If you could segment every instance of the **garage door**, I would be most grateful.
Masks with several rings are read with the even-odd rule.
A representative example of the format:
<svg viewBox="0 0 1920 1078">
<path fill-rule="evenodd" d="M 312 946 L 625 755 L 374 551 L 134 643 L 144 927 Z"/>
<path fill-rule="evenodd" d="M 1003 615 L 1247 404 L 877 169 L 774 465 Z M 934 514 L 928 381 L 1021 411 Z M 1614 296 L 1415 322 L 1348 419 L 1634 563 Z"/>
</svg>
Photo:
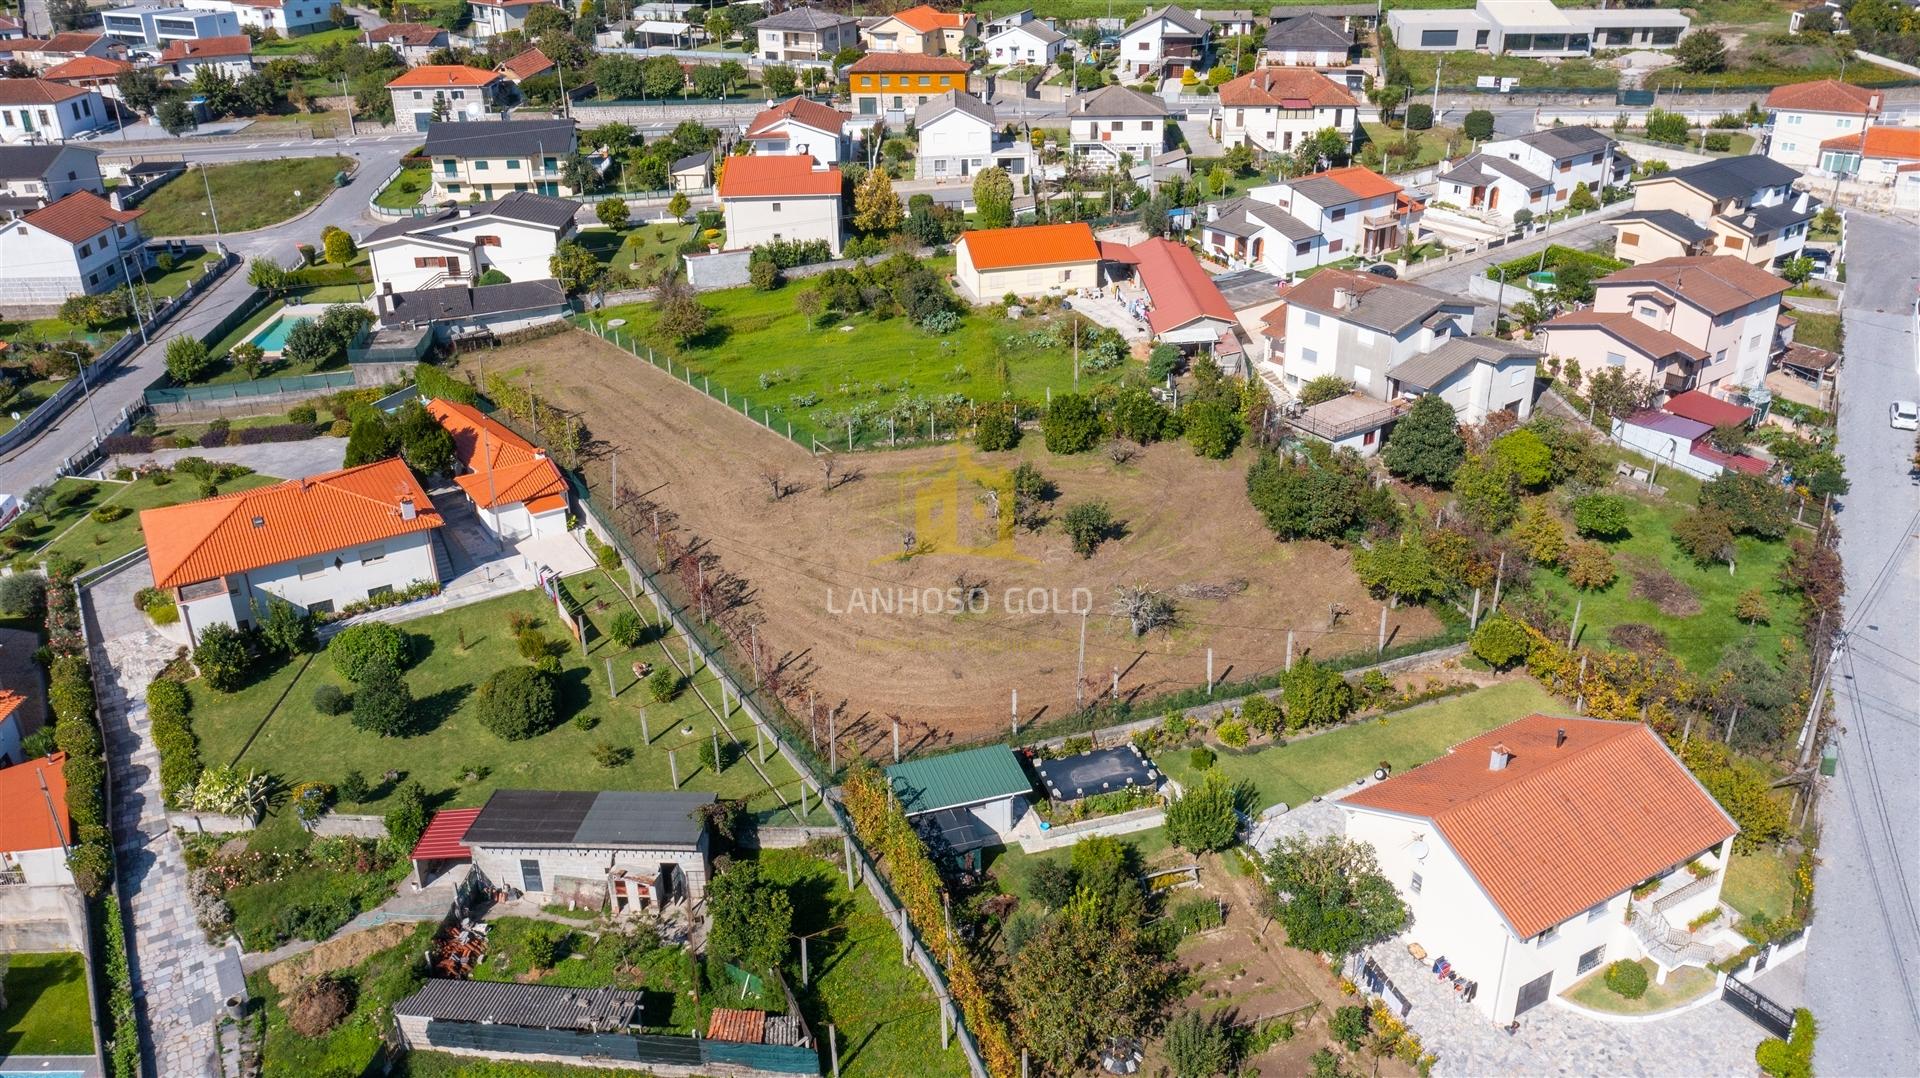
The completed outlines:
<svg viewBox="0 0 1920 1078">
<path fill-rule="evenodd" d="M 1517 1016 L 1545 1002 L 1550 992 L 1553 973 L 1549 972 L 1522 986 L 1518 994 L 1515 1013 Z"/>
</svg>

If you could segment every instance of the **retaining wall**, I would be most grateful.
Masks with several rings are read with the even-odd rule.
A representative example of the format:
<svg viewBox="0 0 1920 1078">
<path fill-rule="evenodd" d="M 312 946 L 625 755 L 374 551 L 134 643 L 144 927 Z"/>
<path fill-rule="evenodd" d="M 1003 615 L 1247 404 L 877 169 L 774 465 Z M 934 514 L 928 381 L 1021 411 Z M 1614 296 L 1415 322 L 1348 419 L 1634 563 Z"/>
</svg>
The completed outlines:
<svg viewBox="0 0 1920 1078">
<path fill-rule="evenodd" d="M 0 953 L 76 951 L 85 954 L 89 950 L 84 901 L 75 887 L 40 885 L 0 885 Z"/>
</svg>

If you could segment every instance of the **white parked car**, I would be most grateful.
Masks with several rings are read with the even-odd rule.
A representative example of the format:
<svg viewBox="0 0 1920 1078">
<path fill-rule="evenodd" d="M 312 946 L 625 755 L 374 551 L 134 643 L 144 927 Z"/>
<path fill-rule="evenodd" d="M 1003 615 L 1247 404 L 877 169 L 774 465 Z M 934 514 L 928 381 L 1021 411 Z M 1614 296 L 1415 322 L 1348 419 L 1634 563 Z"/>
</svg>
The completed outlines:
<svg viewBox="0 0 1920 1078">
<path fill-rule="evenodd" d="M 1890 423 L 1893 428 L 1907 430 L 1920 430 L 1920 404 L 1912 401 L 1893 401 L 1890 408 Z"/>
</svg>

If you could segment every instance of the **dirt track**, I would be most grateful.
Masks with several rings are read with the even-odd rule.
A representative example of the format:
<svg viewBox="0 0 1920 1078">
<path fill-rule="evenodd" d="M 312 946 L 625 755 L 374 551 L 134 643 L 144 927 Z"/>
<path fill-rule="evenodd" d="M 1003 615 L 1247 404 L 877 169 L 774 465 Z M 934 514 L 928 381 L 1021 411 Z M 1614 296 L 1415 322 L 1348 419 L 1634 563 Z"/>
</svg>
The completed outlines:
<svg viewBox="0 0 1920 1078">
<path fill-rule="evenodd" d="M 763 617 L 760 646 L 808 673 L 799 698 L 812 691 L 822 711 L 844 702 L 843 723 L 873 749 L 888 740 L 891 714 L 902 717 L 904 747 L 979 737 L 1008 724 L 1015 689 L 1023 726 L 1073 711 L 1077 654 L 1085 607 L 1086 695 L 1110 691 L 1117 671 L 1120 693 L 1142 699 L 1205 682 L 1210 647 L 1216 680 L 1241 679 L 1283 664 L 1289 628 L 1296 630 L 1296 652 L 1324 655 L 1374 646 L 1380 608 L 1353 579 L 1346 553 L 1318 543 L 1276 543 L 1245 499 L 1245 455 L 1220 463 L 1199 460 L 1183 445 L 1157 445 L 1122 467 L 1098 455 L 1051 457 L 1033 436 L 1012 453 L 981 455 L 954 446 L 846 456 L 860 477 L 826 493 L 819 464 L 804 451 L 611 345 L 577 332 L 467 357 L 476 370 L 530 371 L 541 398 L 581 416 L 597 446 L 586 470 L 596 489 L 609 481 L 609 451 L 617 452 L 621 485 L 670 509 L 681 531 L 749 585 L 749 599 Z M 1000 544 L 983 502 L 983 485 L 1028 458 L 1061 490 L 1053 508 L 1103 498 L 1124 525 L 1124 535 L 1083 561 L 1056 526 Z M 1180 627 L 1137 640 L 1108 611 L 1116 585 L 1143 584 L 1171 592 L 1183 585 L 1235 585 L 1246 586 L 1222 599 L 1180 598 Z M 1438 625 L 1423 609 L 1402 609 L 1389 615 L 1389 642 L 1432 634 Z M 762 475 L 774 469 L 801 488 L 776 503 Z M 957 577 L 984 588 L 982 600 L 954 602 Z M 1337 602 L 1352 611 L 1329 633 L 1329 608 Z M 926 552 L 902 559 L 907 529 Z"/>
</svg>

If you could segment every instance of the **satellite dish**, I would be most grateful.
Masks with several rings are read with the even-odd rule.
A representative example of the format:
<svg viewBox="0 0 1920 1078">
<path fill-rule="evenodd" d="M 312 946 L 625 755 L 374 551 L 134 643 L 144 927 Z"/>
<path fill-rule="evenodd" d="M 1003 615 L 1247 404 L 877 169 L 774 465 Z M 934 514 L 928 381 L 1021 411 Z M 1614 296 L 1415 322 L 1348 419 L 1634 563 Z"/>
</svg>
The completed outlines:
<svg viewBox="0 0 1920 1078">
<path fill-rule="evenodd" d="M 1417 860 L 1423 861 L 1429 852 L 1427 844 L 1422 840 L 1416 840 L 1409 848 L 1412 856 Z"/>
</svg>

